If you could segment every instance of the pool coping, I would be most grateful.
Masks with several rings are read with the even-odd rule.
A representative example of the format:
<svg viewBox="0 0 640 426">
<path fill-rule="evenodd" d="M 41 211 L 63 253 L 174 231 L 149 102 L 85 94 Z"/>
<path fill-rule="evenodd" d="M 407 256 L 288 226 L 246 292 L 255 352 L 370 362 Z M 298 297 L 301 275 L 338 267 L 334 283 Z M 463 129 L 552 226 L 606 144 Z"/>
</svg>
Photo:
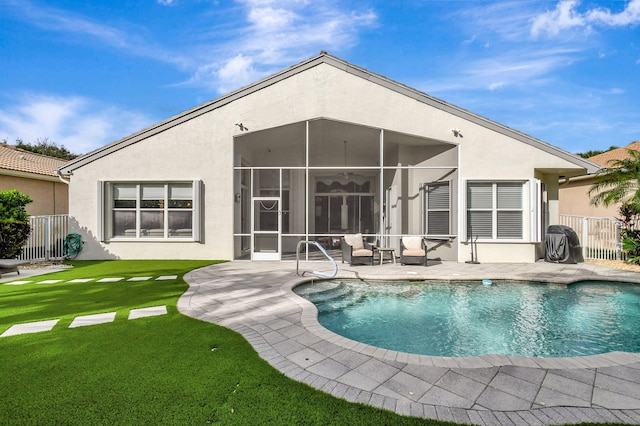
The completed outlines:
<svg viewBox="0 0 640 426">
<path fill-rule="evenodd" d="M 327 330 L 317 322 L 317 311 L 314 305 L 293 293 L 292 288 L 312 278 L 295 275 L 295 263 L 234 261 L 198 269 L 185 275 L 189 288 L 178 301 L 178 309 L 184 314 L 227 327 L 242 334 L 262 358 L 288 377 L 348 401 L 368 404 L 404 415 L 475 424 L 565 424 L 585 422 L 610 422 L 640 424 L 640 353 L 617 352 L 581 357 L 559 358 L 531 358 L 500 355 L 460 358 L 436 357 L 386 350 L 350 340 Z M 391 278 L 468 280 L 489 279 L 541 281 L 565 284 L 585 280 L 620 281 L 640 284 L 640 273 L 612 269 L 590 264 L 564 265 L 542 263 L 528 264 L 494 264 L 468 265 L 455 262 L 443 262 L 426 268 L 419 266 L 384 265 L 351 267 L 342 265 L 338 276 L 342 278 L 387 279 Z M 317 270 L 320 266 L 316 262 L 303 265 L 301 269 Z"/>
</svg>

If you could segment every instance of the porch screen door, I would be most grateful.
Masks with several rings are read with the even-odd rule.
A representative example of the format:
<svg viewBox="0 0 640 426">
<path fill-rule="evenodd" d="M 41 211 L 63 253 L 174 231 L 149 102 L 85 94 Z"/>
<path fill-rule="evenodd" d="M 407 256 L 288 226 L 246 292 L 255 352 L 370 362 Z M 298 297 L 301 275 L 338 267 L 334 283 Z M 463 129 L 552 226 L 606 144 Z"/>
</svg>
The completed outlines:
<svg viewBox="0 0 640 426">
<path fill-rule="evenodd" d="M 253 199 L 252 223 L 253 221 L 252 256 L 252 260 L 280 260 L 280 240 L 281 218 L 280 198 L 272 197 L 259 197 Z"/>
</svg>

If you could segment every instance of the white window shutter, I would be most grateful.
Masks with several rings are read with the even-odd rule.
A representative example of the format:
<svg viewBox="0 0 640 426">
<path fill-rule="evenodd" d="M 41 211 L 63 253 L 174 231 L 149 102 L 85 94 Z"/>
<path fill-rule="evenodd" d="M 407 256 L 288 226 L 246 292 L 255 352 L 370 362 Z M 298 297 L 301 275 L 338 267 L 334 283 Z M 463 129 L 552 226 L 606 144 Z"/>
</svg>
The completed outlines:
<svg viewBox="0 0 640 426">
<path fill-rule="evenodd" d="M 203 206 L 202 200 L 203 182 L 200 180 L 194 180 L 193 183 L 193 237 L 194 241 L 200 242 L 202 237 L 203 216 L 202 212 Z"/>
<path fill-rule="evenodd" d="M 98 241 L 105 242 L 105 219 L 107 215 L 105 211 L 106 205 L 105 199 L 106 191 L 106 185 L 105 181 L 98 181 L 97 194 L 97 223 L 96 234 Z"/>
<path fill-rule="evenodd" d="M 542 241 L 542 216 L 543 212 L 542 203 L 542 185 L 540 180 L 533 178 L 529 180 L 530 198 L 530 236 L 531 242 L 537 243 Z"/>
</svg>

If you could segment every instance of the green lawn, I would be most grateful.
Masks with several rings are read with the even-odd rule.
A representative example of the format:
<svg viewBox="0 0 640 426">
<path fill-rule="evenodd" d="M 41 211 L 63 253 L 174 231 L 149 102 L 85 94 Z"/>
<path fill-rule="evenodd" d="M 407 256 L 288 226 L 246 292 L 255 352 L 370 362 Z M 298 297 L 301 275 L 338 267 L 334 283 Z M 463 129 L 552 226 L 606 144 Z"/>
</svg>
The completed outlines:
<svg viewBox="0 0 640 426">
<path fill-rule="evenodd" d="M 267 364 L 239 334 L 225 328 L 181 315 L 176 309 L 176 300 L 188 288 L 182 279 L 183 273 L 214 262 L 194 261 L 107 261 L 103 262 L 71 262 L 75 267 L 67 271 L 29 278 L 33 280 L 60 279 L 179 275 L 177 280 L 103 283 L 68 283 L 10 286 L 0 284 L 0 333 L 16 323 L 60 319 L 53 331 L 0 338 L 0 353 L 3 365 L 0 377 L 0 424 L 137 424 L 230 424 L 345 425 L 446 424 L 422 419 L 402 417 L 390 412 L 341 400 L 290 379 Z M 117 311 L 116 319 L 112 323 L 68 329 L 74 316 Z M 166 304 L 168 315 L 127 321 L 129 309 Z"/>
</svg>

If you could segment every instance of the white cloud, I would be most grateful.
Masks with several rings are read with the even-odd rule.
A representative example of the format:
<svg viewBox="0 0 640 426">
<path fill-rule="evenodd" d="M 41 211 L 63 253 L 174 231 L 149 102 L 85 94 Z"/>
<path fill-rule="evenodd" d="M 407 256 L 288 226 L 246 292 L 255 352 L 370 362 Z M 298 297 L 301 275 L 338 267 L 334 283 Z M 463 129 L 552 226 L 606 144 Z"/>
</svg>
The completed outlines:
<svg viewBox="0 0 640 426">
<path fill-rule="evenodd" d="M 555 10 L 546 12 L 534 18 L 531 28 L 531 33 L 534 37 L 538 37 L 542 33 L 546 33 L 551 36 L 556 36 L 563 30 L 575 27 L 580 27 L 585 25 L 586 21 L 575 9 L 579 2 L 578 0 L 561 0 L 556 6 Z"/>
<path fill-rule="evenodd" d="M 553 37 L 558 36 L 561 32 L 575 28 L 582 28 L 589 30 L 593 26 L 621 26 L 634 25 L 640 23 L 640 0 L 632 0 L 626 4 L 623 10 L 617 13 L 605 8 L 596 8 L 581 12 L 577 10 L 580 4 L 580 0 L 561 0 L 557 4 L 555 9 L 541 14 L 533 18 L 531 28 L 531 35 L 535 38 L 543 34 Z"/>
<path fill-rule="evenodd" d="M 530 38 L 529 25 L 533 11 L 529 2 L 524 2 L 520 0 L 506 1 L 494 2 L 467 2 L 455 15 L 454 22 L 459 25 L 459 30 L 463 32 L 472 31 L 472 42 L 486 44 L 488 39 L 491 45 L 496 35 L 502 40 L 521 42 Z"/>
<path fill-rule="evenodd" d="M 236 5 L 212 6 L 210 11 L 215 9 L 217 13 L 203 13 L 201 19 L 189 26 L 188 45 L 167 48 L 145 38 L 144 28 L 139 28 L 129 24 L 116 26 L 66 10 L 32 3 L 27 0 L 11 4 L 18 18 L 36 27 L 71 36 L 78 35 L 77 42 L 96 41 L 133 55 L 150 58 L 177 66 L 182 71 L 189 73 L 190 77 L 182 84 L 213 89 L 221 93 L 238 88 L 274 71 L 323 50 L 338 53 L 352 47 L 357 43 L 360 31 L 376 25 L 377 15 L 369 9 L 357 10 L 351 9 L 335 0 L 237 0 Z M 161 5 L 172 6 L 177 0 L 157 0 Z M 221 13 L 225 14 L 224 24 L 218 20 Z M 208 15 L 217 21 L 206 21 Z"/>
<path fill-rule="evenodd" d="M 422 87 L 429 93 L 442 96 L 449 96 L 459 92 L 482 90 L 496 91 L 507 88 L 516 89 L 524 89 L 548 84 L 553 78 L 553 73 L 576 61 L 577 50 L 569 47 L 564 47 L 537 49 L 533 48 L 526 50 L 503 47 L 504 49 L 492 56 L 472 57 L 466 59 L 465 66 L 442 74 L 441 81 L 435 80 L 418 83 L 418 87 Z"/>
<path fill-rule="evenodd" d="M 293 24 L 299 17 L 292 11 L 281 8 L 275 9 L 271 7 L 254 7 L 249 10 L 248 17 L 248 21 L 255 26 L 255 28 L 265 33 L 269 33 L 280 30 Z"/>
<path fill-rule="evenodd" d="M 293 62 L 310 56 L 322 50 L 333 52 L 344 51 L 357 43 L 359 32 L 376 24 L 377 20 L 376 14 L 370 10 L 357 11 L 344 9 L 329 1 L 284 0 L 280 1 L 258 0 L 245 0 L 240 2 L 243 7 L 243 23 L 237 28 L 238 34 L 233 41 L 218 46 L 214 55 L 208 49 L 199 55 L 206 60 L 193 74 L 187 83 L 191 85 L 211 87 L 221 93 L 238 88 Z M 222 58 L 213 62 L 207 59 L 213 57 Z"/>
<path fill-rule="evenodd" d="M 237 55 L 229 60 L 220 68 L 216 70 L 214 75 L 217 79 L 220 85 L 220 89 L 225 92 L 238 88 L 247 83 L 256 80 L 259 74 L 254 67 L 254 63 L 252 59 L 243 55 Z"/>
<path fill-rule="evenodd" d="M 613 95 L 621 95 L 626 93 L 627 91 L 628 90 L 621 88 L 615 87 L 610 89 L 605 93 L 607 93 Z"/>
<path fill-rule="evenodd" d="M 112 106 L 103 105 L 86 98 L 74 96 L 67 97 L 39 94 L 17 96 L 21 101 L 6 108 L 0 108 L 0 138 L 12 143 L 19 138 L 30 144 L 39 138 L 46 138 L 59 145 L 63 145 L 73 153 L 85 153 L 125 136 L 150 124 L 153 120 L 137 112 L 120 110 Z"/>
<path fill-rule="evenodd" d="M 14 3 L 14 8 L 19 12 L 17 16 L 29 24 L 53 32 L 82 36 L 77 40 L 84 42 L 96 40 L 107 45 L 127 52 L 133 55 L 150 58 L 175 65 L 184 66 L 188 65 L 189 59 L 178 52 L 173 52 L 146 40 L 138 35 L 138 31 L 124 29 L 88 18 L 80 14 L 66 10 L 40 5 L 35 5 L 27 1 Z M 164 0 L 165 4 L 169 5 L 174 0 Z"/>
<path fill-rule="evenodd" d="M 632 0 L 626 6 L 620 13 L 612 13 L 610 10 L 601 8 L 589 11 L 586 15 L 589 22 L 598 23 L 609 26 L 623 26 L 632 25 L 640 23 L 640 0 Z"/>
</svg>

